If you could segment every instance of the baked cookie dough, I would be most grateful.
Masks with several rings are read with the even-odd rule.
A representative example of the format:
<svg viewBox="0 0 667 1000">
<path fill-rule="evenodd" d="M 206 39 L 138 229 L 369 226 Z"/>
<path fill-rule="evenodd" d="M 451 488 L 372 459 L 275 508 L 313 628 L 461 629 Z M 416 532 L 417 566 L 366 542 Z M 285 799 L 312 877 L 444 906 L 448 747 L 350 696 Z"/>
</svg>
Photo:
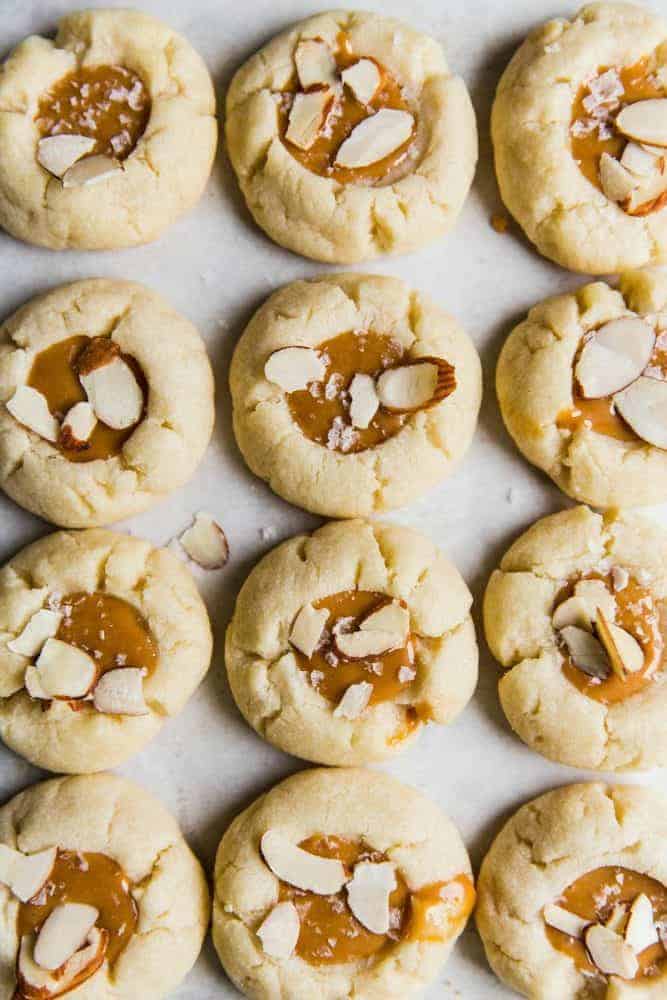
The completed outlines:
<svg viewBox="0 0 667 1000">
<path fill-rule="evenodd" d="M 277 547 L 256 566 L 241 589 L 226 640 L 226 663 L 231 688 L 241 712 L 257 732 L 282 749 L 304 759 L 331 765 L 360 765 L 401 751 L 429 720 L 446 725 L 465 707 L 476 686 L 478 654 L 471 612 L 472 596 L 455 567 L 423 536 L 407 528 L 375 522 L 349 521 L 327 524 L 309 536 L 297 536 Z"/>
<path fill-rule="evenodd" d="M 250 212 L 260 227 L 276 242 L 304 256 L 328 262 L 349 263 L 370 259 L 383 253 L 411 251 L 444 234 L 455 222 L 472 182 L 477 156 L 477 138 L 474 111 L 463 80 L 450 72 L 439 43 L 396 20 L 367 12 L 334 11 L 310 17 L 272 40 L 242 66 L 232 81 L 226 101 L 226 137 L 229 154 Z"/>
<path fill-rule="evenodd" d="M 554 19 L 534 31 L 515 54 L 499 83 L 492 114 L 492 131 L 497 175 L 503 201 L 540 252 L 567 268 L 599 275 L 667 260 L 667 23 L 645 8 L 623 3 L 594 3 L 582 8 L 573 20 Z"/>
<path fill-rule="evenodd" d="M 211 907 L 203 870 L 183 838 L 175 820 L 156 799 L 124 779 L 109 774 L 52 779 L 28 788 L 0 809 L 0 907 L 3 945 L 0 954 L 0 992 L 17 1000 L 53 1000 L 76 989 L 76 996 L 101 1000 L 128 1000 L 140 996 L 158 1000 L 175 990 L 195 962 L 206 932 Z"/>
<path fill-rule="evenodd" d="M 28 546 L 0 570 L 0 737 L 12 749 L 37 766 L 57 772 L 93 772 L 118 765 L 139 750 L 157 734 L 166 719 L 181 710 L 208 670 L 213 645 L 207 613 L 190 573 L 175 555 L 137 538 L 101 530 L 56 532 Z"/>
<path fill-rule="evenodd" d="M 469 859 L 456 828 L 431 801 L 386 775 L 371 771 L 314 769 L 292 776 L 261 797 L 234 820 L 222 839 L 216 858 L 213 940 L 227 974 L 246 997 L 258 1000 L 297 997 L 301 1000 L 333 1000 L 352 995 L 369 1000 L 389 1000 L 416 996 L 435 979 L 472 911 L 475 896 Z"/>
<path fill-rule="evenodd" d="M 667 270 L 655 267 L 622 273 L 618 291 L 599 281 L 582 287 L 575 293 L 554 297 L 536 305 L 508 337 L 499 359 L 496 382 L 501 411 L 508 430 L 525 457 L 548 474 L 561 489 L 571 497 L 600 508 L 627 507 L 657 503 L 667 499 Z"/>
<path fill-rule="evenodd" d="M 60 287 L 27 303 L 0 327 L 0 485 L 12 499 L 35 514 L 64 527 L 96 527 L 139 513 L 191 478 L 208 444 L 214 422 L 214 387 L 212 371 L 202 339 L 194 327 L 154 293 L 140 284 L 113 279 L 88 279 Z"/>
<path fill-rule="evenodd" d="M 481 398 L 481 361 L 470 339 L 450 316 L 397 278 L 350 274 L 294 282 L 274 293 L 256 313 L 238 343 L 231 366 L 230 378 L 236 439 L 249 467 L 287 501 L 327 517 L 361 517 L 407 504 L 447 476 L 469 446 L 475 429 Z"/>
<path fill-rule="evenodd" d="M 655 789 L 594 783 L 560 787 L 524 805 L 502 828 L 482 864 L 478 885 L 477 923 L 491 967 L 506 984 L 532 1000 L 581 1000 L 585 998 L 664 998 L 667 972 L 665 929 L 667 922 L 667 858 L 664 847 L 667 834 L 667 799 Z"/>
<path fill-rule="evenodd" d="M 139 11 L 99 9 L 78 12 L 62 17 L 54 40 L 31 35 L 17 47 L 0 67 L 0 225 L 17 238 L 48 248 L 113 249 L 149 243 L 198 201 L 209 176 L 218 139 L 213 84 L 203 61 L 185 39 L 155 18 Z"/>
<path fill-rule="evenodd" d="M 499 683 L 500 700 L 511 726 L 524 742 L 548 758 L 577 767 L 607 770 L 644 769 L 667 765 L 667 738 L 664 722 L 667 706 L 667 532 L 644 517 L 629 513 L 601 516 L 582 506 L 541 519 L 516 541 L 490 579 L 484 602 L 484 622 L 489 647 L 506 671 Z"/>
</svg>

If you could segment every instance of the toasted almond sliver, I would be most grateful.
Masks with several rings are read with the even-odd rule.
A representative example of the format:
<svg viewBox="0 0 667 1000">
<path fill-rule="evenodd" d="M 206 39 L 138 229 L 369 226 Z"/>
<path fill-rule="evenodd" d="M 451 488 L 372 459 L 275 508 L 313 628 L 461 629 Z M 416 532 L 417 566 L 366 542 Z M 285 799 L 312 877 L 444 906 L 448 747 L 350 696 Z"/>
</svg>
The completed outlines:
<svg viewBox="0 0 667 1000">
<path fill-rule="evenodd" d="M 149 710 L 144 698 L 143 687 L 143 674 L 141 669 L 130 667 L 119 667 L 105 672 L 100 678 L 95 687 L 93 694 L 94 707 L 99 712 L 112 715 L 137 716 L 149 714 Z"/>
<path fill-rule="evenodd" d="M 652 327 L 637 317 L 623 317 L 604 324 L 584 345 L 575 368 L 575 374 L 583 395 L 587 398 L 600 398 L 610 396 L 626 387 L 639 377 L 649 362 L 654 351 L 656 336 Z"/>
<path fill-rule="evenodd" d="M 90 403 L 82 401 L 77 403 L 68 411 L 62 424 L 60 432 L 61 440 L 67 447 L 82 448 L 87 444 L 97 424 L 97 417 Z"/>
<path fill-rule="evenodd" d="M 310 603 L 303 606 L 297 615 L 292 627 L 289 641 L 302 653 L 307 657 L 311 658 L 318 645 L 329 616 L 327 609 L 323 608 L 316 609 Z"/>
<path fill-rule="evenodd" d="M 294 952 L 300 933 L 300 922 L 298 913 L 293 903 L 286 901 L 275 905 L 257 930 L 257 934 L 262 943 L 263 951 L 271 957 L 281 960 L 289 959 Z"/>
<path fill-rule="evenodd" d="M 310 149 L 317 139 L 325 123 L 329 111 L 333 104 L 333 93 L 329 88 L 295 94 L 290 112 L 288 127 L 285 134 L 285 138 L 298 148 L 306 150 Z"/>
<path fill-rule="evenodd" d="M 628 672 L 634 673 L 641 670 L 645 662 L 644 654 L 640 645 L 629 632 L 609 622 L 602 611 L 598 609 L 596 624 L 599 637 L 604 647 L 613 670 L 623 680 Z"/>
<path fill-rule="evenodd" d="M 377 656 L 402 647 L 405 642 L 405 636 L 398 632 L 373 629 L 346 633 L 340 633 L 335 636 L 335 645 L 339 652 L 348 659 L 363 659 L 370 656 Z"/>
<path fill-rule="evenodd" d="M 326 366 L 319 352 L 310 348 L 302 347 L 288 347 L 273 352 L 268 359 L 264 368 L 264 373 L 267 380 L 277 385 L 285 392 L 292 392 L 305 389 L 313 382 L 323 381 L 326 371 Z"/>
<path fill-rule="evenodd" d="M 301 849 L 278 830 L 268 830 L 261 839 L 261 851 L 267 865 L 278 878 L 297 888 L 321 895 L 331 895 L 337 893 L 347 881 L 347 875 L 344 866 L 339 860 L 320 857 Z"/>
<path fill-rule="evenodd" d="M 595 622 L 598 608 L 602 610 L 609 621 L 615 621 L 617 610 L 616 599 L 603 580 L 597 579 L 580 580 L 575 586 L 574 595 L 586 605 L 591 626 Z"/>
<path fill-rule="evenodd" d="M 347 884 L 346 889 L 349 907 L 356 918 L 362 925 L 375 934 L 386 934 L 390 926 L 390 896 L 397 884 L 394 864 L 390 862 L 375 863 L 363 861 L 355 865 L 353 877 Z"/>
<path fill-rule="evenodd" d="M 295 57 L 295 62 L 301 87 L 305 90 L 315 85 L 322 84 L 332 85 L 336 82 L 337 69 L 335 57 L 331 49 L 324 41 L 317 39 L 308 39 L 300 42 L 296 48 Z"/>
<path fill-rule="evenodd" d="M 561 629 L 560 634 L 566 646 L 572 662 L 587 675 L 601 679 L 608 677 L 610 673 L 610 665 L 603 646 L 595 637 L 585 630 L 574 626 L 567 626 Z"/>
<path fill-rule="evenodd" d="M 654 920 L 653 908 L 650 899 L 643 893 L 636 897 L 632 904 L 625 930 L 624 937 L 626 942 L 632 949 L 637 956 L 647 948 L 657 943 L 660 939 Z"/>
<path fill-rule="evenodd" d="M 116 159 L 101 155 L 87 157 L 77 162 L 66 171 L 62 178 L 63 186 L 67 188 L 71 188 L 96 184 L 118 175 L 123 169 L 121 163 Z"/>
<path fill-rule="evenodd" d="M 373 686 L 369 682 L 364 681 L 349 685 L 333 713 L 336 718 L 343 718 L 353 721 L 360 717 L 368 706 L 373 690 Z"/>
<path fill-rule="evenodd" d="M 631 194 L 637 183 L 637 177 L 631 173 L 617 160 L 607 153 L 603 152 L 599 164 L 600 181 L 604 193 L 608 199 L 614 202 L 624 202 Z"/>
<path fill-rule="evenodd" d="M 42 138 L 38 143 L 37 150 L 37 160 L 46 170 L 58 178 L 62 178 L 66 171 L 84 156 L 92 151 L 96 143 L 95 139 L 87 136 L 63 133 Z"/>
<path fill-rule="evenodd" d="M 82 947 L 99 916 L 99 911 L 94 907 L 87 904 L 67 902 L 56 906 L 49 914 L 40 928 L 34 950 L 34 960 L 41 968 L 51 971 L 58 969 Z"/>
<path fill-rule="evenodd" d="M 73 954 L 65 964 L 53 973 L 38 966 L 34 960 L 35 934 L 24 935 L 21 939 L 17 960 L 16 973 L 18 993 L 21 997 L 41 997 L 50 1000 L 63 996 L 88 979 L 99 969 L 104 960 L 109 938 L 109 933 L 94 926 L 89 934 L 85 946 Z"/>
<path fill-rule="evenodd" d="M 585 943 L 591 958 L 600 971 L 607 975 L 616 975 L 626 979 L 633 979 L 638 970 L 639 966 L 636 956 L 630 947 L 618 934 L 599 924 L 592 924 L 585 933 Z"/>
<path fill-rule="evenodd" d="M 359 123 L 339 148 L 335 161 L 336 165 L 351 169 L 359 169 L 380 161 L 400 148 L 409 141 L 413 133 L 414 121 L 413 115 L 405 111 L 388 108 L 383 108 Z"/>
<path fill-rule="evenodd" d="M 50 696 L 43 688 L 40 680 L 39 671 L 35 666 L 31 665 L 26 668 L 24 679 L 24 686 L 26 691 L 31 698 L 38 700 L 50 700 Z"/>
<path fill-rule="evenodd" d="M 625 106 L 618 114 L 615 121 L 616 127 L 620 132 L 637 141 L 661 147 L 667 146 L 667 99 L 660 98 L 634 102 Z"/>
<path fill-rule="evenodd" d="M 667 171 L 663 172 L 661 168 L 656 170 L 648 176 L 637 178 L 638 182 L 622 205 L 627 214 L 640 217 L 647 214 L 653 210 L 656 200 L 663 197 L 667 189 Z"/>
<path fill-rule="evenodd" d="M 11 848 L 4 844 L 0 844 L 0 882 L 9 887 L 13 894 L 22 902 L 27 902 L 31 899 L 41 890 L 48 880 L 55 864 L 58 849 L 54 847 L 32 854 L 25 854 Z"/>
<path fill-rule="evenodd" d="M 226 565 L 229 559 L 230 551 L 228 541 L 224 530 L 210 514 L 201 511 L 196 514 L 192 525 L 179 536 L 179 542 L 182 548 L 190 559 L 204 569 L 209 570 L 221 569 Z"/>
<path fill-rule="evenodd" d="M 630 141 L 626 146 L 621 157 L 621 165 L 634 174 L 641 176 L 647 176 L 659 168 L 659 161 L 655 154 L 645 147 Z"/>
<path fill-rule="evenodd" d="M 552 617 L 552 624 L 555 629 L 559 630 L 569 626 L 575 626 L 586 629 L 590 629 L 591 621 L 587 605 L 581 598 L 574 596 L 567 599 L 557 606 Z"/>
<path fill-rule="evenodd" d="M 626 924 L 628 913 L 628 909 L 623 903 L 615 903 L 608 919 L 604 922 L 606 927 L 616 933 L 621 934 Z"/>
<path fill-rule="evenodd" d="M 381 83 L 381 75 L 376 63 L 371 59 L 363 58 L 347 68 L 341 74 L 342 82 L 349 87 L 357 101 L 365 105 L 369 104 L 375 95 Z"/>
<path fill-rule="evenodd" d="M 6 404 L 7 409 L 17 421 L 43 438 L 53 443 L 57 441 L 59 433 L 59 422 L 51 413 L 45 396 L 34 388 L 24 385 L 17 388 L 14 394 Z"/>
<path fill-rule="evenodd" d="M 115 357 L 109 362 L 79 376 L 90 403 L 98 419 L 113 429 L 120 430 L 128 429 L 139 421 L 144 407 L 144 395 L 131 367 L 120 357 Z"/>
<path fill-rule="evenodd" d="M 349 388 L 350 398 L 350 418 L 353 426 L 362 429 L 367 429 L 378 409 L 380 404 L 375 385 L 375 381 L 369 374 L 356 373 L 353 378 Z"/>
<path fill-rule="evenodd" d="M 8 649 L 12 652 L 32 659 L 37 656 L 47 639 L 55 637 L 62 621 L 62 614 L 48 609 L 41 609 L 33 614 L 20 634 L 14 639 L 7 642 Z"/>
<path fill-rule="evenodd" d="M 382 405 L 389 409 L 397 411 L 409 411 L 418 409 L 430 402 L 436 391 L 438 379 L 438 366 L 430 362 L 423 362 L 385 370 L 380 376 L 377 383 L 378 396 Z"/>
<path fill-rule="evenodd" d="M 556 904 L 546 904 L 543 909 L 543 916 L 546 923 L 550 926 L 574 938 L 582 938 L 584 930 L 592 922 L 582 918 L 576 914 Z"/>
<path fill-rule="evenodd" d="M 39 681 L 44 691 L 51 697 L 75 698 L 84 697 L 91 690 L 98 670 L 93 659 L 81 649 L 54 638 L 48 638 L 45 643 L 36 662 L 39 673 Z"/>
<path fill-rule="evenodd" d="M 642 376 L 622 391 L 614 395 L 613 400 L 617 410 L 638 436 L 649 444 L 662 449 L 667 449 L 667 382 Z"/>
<path fill-rule="evenodd" d="M 391 601 L 370 614 L 362 620 L 359 627 L 363 631 L 383 631 L 403 636 L 404 640 L 408 637 L 410 626 L 410 614 L 407 608 L 397 601 Z"/>
</svg>

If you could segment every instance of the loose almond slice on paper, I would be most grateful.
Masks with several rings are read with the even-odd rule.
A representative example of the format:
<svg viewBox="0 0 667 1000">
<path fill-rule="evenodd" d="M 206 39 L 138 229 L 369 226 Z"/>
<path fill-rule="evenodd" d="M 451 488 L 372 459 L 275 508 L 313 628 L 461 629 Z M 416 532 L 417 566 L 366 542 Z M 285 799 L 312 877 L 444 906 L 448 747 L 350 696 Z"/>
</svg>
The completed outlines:
<svg viewBox="0 0 667 1000">
<path fill-rule="evenodd" d="M 317 39 L 307 39 L 298 44 L 295 54 L 295 63 L 301 87 L 305 90 L 315 85 L 332 85 L 336 82 L 337 70 L 336 60 L 331 49 L 324 41 Z"/>
<path fill-rule="evenodd" d="M 641 670 L 645 660 L 644 654 L 640 645 L 629 632 L 609 622 L 602 611 L 598 609 L 596 624 L 598 635 L 604 647 L 613 670 L 622 681 L 629 672 L 633 673 Z"/>
<path fill-rule="evenodd" d="M 192 526 L 179 536 L 179 543 L 189 558 L 205 570 L 213 570 L 222 568 L 227 564 L 230 552 L 227 538 L 223 529 L 210 514 L 202 511 L 196 514 Z"/>
<path fill-rule="evenodd" d="M 264 953 L 279 960 L 285 960 L 291 957 L 297 944 L 300 932 L 300 921 L 298 913 L 293 903 L 286 901 L 275 905 L 257 930 L 257 934 L 261 941 Z"/>
<path fill-rule="evenodd" d="M 360 862 L 355 865 L 353 877 L 347 884 L 346 889 L 349 907 L 357 920 L 374 934 L 386 934 L 390 927 L 390 896 L 397 886 L 394 863 L 386 862 L 378 863 Z"/>
<path fill-rule="evenodd" d="M 50 411 L 45 396 L 34 388 L 25 385 L 19 387 L 11 398 L 6 404 L 7 409 L 17 421 L 46 440 L 53 443 L 57 442 L 59 431 L 59 423 Z"/>
<path fill-rule="evenodd" d="M 333 94 L 329 87 L 304 93 L 299 93 L 295 95 L 290 112 L 288 126 L 285 134 L 285 138 L 300 149 L 307 150 L 313 146 L 321 132 L 333 103 Z"/>
<path fill-rule="evenodd" d="M 43 689 L 50 697 L 71 698 L 81 698 L 88 694 L 96 680 L 97 668 L 94 660 L 81 649 L 54 638 L 48 638 L 43 647 L 36 662 L 39 673 L 39 681 Z"/>
<path fill-rule="evenodd" d="M 617 160 L 605 151 L 600 158 L 599 168 L 600 182 L 604 193 L 609 200 L 620 203 L 629 198 L 638 181 L 637 177 L 628 170 Z"/>
<path fill-rule="evenodd" d="M 99 916 L 99 912 L 95 907 L 85 904 L 68 902 L 56 906 L 50 913 L 40 928 L 34 950 L 34 962 L 42 968 L 51 971 L 58 969 L 84 945 Z"/>
<path fill-rule="evenodd" d="M 633 979 L 639 968 L 639 964 L 634 953 L 627 943 L 618 934 L 599 924 L 592 924 L 585 933 L 585 944 L 592 959 L 597 968 L 606 975 L 616 975 L 626 979 Z"/>
<path fill-rule="evenodd" d="M 546 904 L 543 909 L 543 918 L 548 925 L 574 938 L 582 938 L 584 930 L 592 922 L 582 918 L 576 914 L 556 904 Z"/>
<path fill-rule="evenodd" d="M 632 904 L 623 938 L 637 956 L 647 948 L 657 943 L 660 939 L 654 920 L 653 908 L 650 899 L 643 893 L 636 897 Z"/>
<path fill-rule="evenodd" d="M 35 934 L 24 935 L 21 939 L 17 961 L 16 975 L 17 981 L 17 996 L 31 1000 L 53 1000 L 68 993 L 95 974 L 103 963 L 108 945 L 109 935 L 107 931 L 94 927 L 91 931 L 84 947 L 79 950 L 59 969 L 53 973 L 40 967 L 34 960 Z"/>
<path fill-rule="evenodd" d="M 131 667 L 122 667 L 107 671 L 101 676 L 94 689 L 93 700 L 95 709 L 101 713 L 113 715 L 139 716 L 149 714 L 149 710 L 144 698 L 143 687 L 143 674 L 140 669 Z"/>
<path fill-rule="evenodd" d="M 399 149 L 409 141 L 413 133 L 414 125 L 414 117 L 408 112 L 396 109 L 384 108 L 359 123 L 339 148 L 335 161 L 336 165 L 351 169 L 360 169 L 382 160 Z"/>
<path fill-rule="evenodd" d="M 636 317 L 624 317 L 609 322 L 600 328 L 585 342 L 575 368 L 575 374 L 583 396 L 587 398 L 604 398 L 621 390 L 637 379 L 649 363 L 655 347 L 656 335 L 652 327 Z"/>
<path fill-rule="evenodd" d="M 322 381 L 326 372 L 326 366 L 319 352 L 310 348 L 300 347 L 287 347 L 272 353 L 265 364 L 264 371 L 265 377 L 272 383 L 278 385 L 284 392 L 292 392 L 306 389 L 310 383 Z"/>
<path fill-rule="evenodd" d="M 660 147 L 667 147 L 667 99 L 658 98 L 634 102 L 624 107 L 617 116 L 615 122 L 616 127 L 621 133 L 638 142 L 646 143 Z"/>
<path fill-rule="evenodd" d="M 26 669 L 24 677 L 24 686 L 26 691 L 31 698 L 38 700 L 51 700 L 51 697 L 43 688 L 40 680 L 39 671 L 35 666 L 30 665 Z"/>
<path fill-rule="evenodd" d="M 342 655 L 349 659 L 362 659 L 372 656 L 377 656 L 402 647 L 405 642 L 405 636 L 398 632 L 373 629 L 361 630 L 354 632 L 340 632 L 335 637 L 335 646 Z"/>
<path fill-rule="evenodd" d="M 121 163 L 116 159 L 101 155 L 87 157 L 77 162 L 66 171 L 62 178 L 63 187 L 68 188 L 93 185 L 118 175 L 123 169 Z"/>
<path fill-rule="evenodd" d="M 88 445 L 91 436 L 98 422 L 95 412 L 89 402 L 82 401 L 74 405 L 67 413 L 60 429 L 60 441 L 65 448 L 76 450 L 84 450 Z"/>
<path fill-rule="evenodd" d="M 48 880 L 53 870 L 57 855 L 57 848 L 49 848 L 33 854 L 24 854 L 11 848 L 4 844 L 0 844 L 0 882 L 9 887 L 13 894 L 22 902 L 27 902 L 39 893 Z"/>
<path fill-rule="evenodd" d="M 659 168 L 659 163 L 658 158 L 655 153 L 643 146 L 633 142 L 629 142 L 626 146 L 621 157 L 621 165 L 632 173 L 641 176 L 647 176 Z"/>
<path fill-rule="evenodd" d="M 300 610 L 293 624 L 289 640 L 296 648 L 308 658 L 312 657 L 320 641 L 325 626 L 329 617 L 329 613 L 326 608 L 315 609 L 312 604 L 306 604 Z"/>
<path fill-rule="evenodd" d="M 84 156 L 92 151 L 96 143 L 95 139 L 87 136 L 63 133 L 43 138 L 38 142 L 37 151 L 37 160 L 46 170 L 58 178 L 62 178 L 66 171 Z"/>
<path fill-rule="evenodd" d="M 667 449 L 667 382 L 642 376 L 624 390 L 614 395 L 613 400 L 615 407 L 634 432 L 647 443 L 663 449 Z"/>
<path fill-rule="evenodd" d="M 97 418 L 113 429 L 118 430 L 128 429 L 138 422 L 142 414 L 144 406 L 144 395 L 131 367 L 120 357 L 116 356 L 111 361 L 80 374 L 79 378 Z"/>
<path fill-rule="evenodd" d="M 391 602 L 370 613 L 367 617 L 363 619 L 359 626 L 362 631 L 381 631 L 402 635 L 404 642 L 408 637 L 410 626 L 410 614 L 407 608 L 397 601 Z"/>
<path fill-rule="evenodd" d="M 424 358 L 398 367 L 385 370 L 378 379 L 377 384 L 378 397 L 385 408 L 395 412 L 409 412 L 430 407 L 440 402 L 454 391 L 456 387 L 455 369 L 448 362 L 435 358 Z"/>
<path fill-rule="evenodd" d="M 332 895 L 338 892 L 346 882 L 348 877 L 342 862 L 335 859 L 324 858 L 305 851 L 294 844 L 283 834 L 276 830 L 268 830 L 261 839 L 261 851 L 265 861 L 273 873 L 281 880 L 304 891 L 309 891 L 319 895 Z"/>
<path fill-rule="evenodd" d="M 373 686 L 369 682 L 364 681 L 350 685 L 347 689 L 334 710 L 333 715 L 337 718 L 344 718 L 348 720 L 353 721 L 360 717 L 368 706 L 373 692 Z"/>
<path fill-rule="evenodd" d="M 344 84 L 349 87 L 357 101 L 365 105 L 371 102 L 381 84 L 381 75 L 377 65 L 372 59 L 363 58 L 342 71 L 341 78 Z"/>
<path fill-rule="evenodd" d="M 357 373 L 352 380 L 349 390 L 350 396 L 350 418 L 353 426 L 362 429 L 366 429 L 373 419 L 380 405 L 375 385 L 375 381 L 370 375 Z"/>
<path fill-rule="evenodd" d="M 574 626 L 567 626 L 560 631 L 560 635 L 564 641 L 570 657 L 574 665 L 589 676 L 601 679 L 608 677 L 610 673 L 610 665 L 603 646 L 594 636 L 585 630 Z"/>
<path fill-rule="evenodd" d="M 37 655 L 48 638 L 55 637 L 62 621 L 62 614 L 48 609 L 41 609 L 33 614 L 20 634 L 14 639 L 7 642 L 8 649 L 12 652 L 32 659 Z"/>
</svg>

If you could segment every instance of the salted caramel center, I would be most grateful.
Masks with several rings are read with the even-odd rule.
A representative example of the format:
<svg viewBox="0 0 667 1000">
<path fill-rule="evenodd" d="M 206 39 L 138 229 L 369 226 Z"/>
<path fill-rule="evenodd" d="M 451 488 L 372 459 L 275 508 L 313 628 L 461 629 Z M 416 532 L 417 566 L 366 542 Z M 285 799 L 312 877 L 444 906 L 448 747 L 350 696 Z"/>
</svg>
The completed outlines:
<svg viewBox="0 0 667 1000">
<path fill-rule="evenodd" d="M 36 122 L 42 137 L 64 134 L 82 135 L 95 140 L 95 146 L 89 155 L 100 154 L 122 160 L 130 154 L 145 130 L 150 113 L 150 98 L 144 83 L 136 73 L 122 66 L 101 65 L 80 68 L 55 83 L 40 99 Z"/>
</svg>

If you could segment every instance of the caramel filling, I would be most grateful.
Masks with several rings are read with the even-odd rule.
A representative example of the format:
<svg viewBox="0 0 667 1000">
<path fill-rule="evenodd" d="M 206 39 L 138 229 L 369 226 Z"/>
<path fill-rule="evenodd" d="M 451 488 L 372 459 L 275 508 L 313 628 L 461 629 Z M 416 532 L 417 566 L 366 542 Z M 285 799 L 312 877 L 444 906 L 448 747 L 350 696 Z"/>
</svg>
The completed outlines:
<svg viewBox="0 0 667 1000">
<path fill-rule="evenodd" d="M 591 922 L 604 923 L 609 919 L 616 904 L 625 904 L 629 907 L 639 894 L 645 894 L 651 901 L 655 923 L 667 921 L 667 888 L 660 882 L 648 876 L 623 867 L 601 867 L 585 874 L 570 885 L 556 902 L 560 906 Z M 584 942 L 545 924 L 546 933 L 553 947 L 573 958 L 577 967 L 584 972 L 602 975 L 588 956 Z M 637 956 L 640 967 L 634 981 L 655 976 L 664 972 L 667 955 L 663 944 L 659 942 L 644 950 Z"/>
<path fill-rule="evenodd" d="M 96 144 L 89 155 L 100 154 L 122 160 L 132 152 L 146 127 L 150 113 L 150 97 L 140 77 L 126 67 L 101 65 L 93 67 L 82 67 L 57 82 L 42 97 L 39 103 L 36 122 L 42 137 L 60 134 L 76 134 L 95 139 Z"/>
<path fill-rule="evenodd" d="M 611 576 L 594 572 L 572 579 L 556 598 L 555 607 L 573 594 L 576 583 L 583 579 L 602 579 L 616 599 L 617 608 L 615 623 L 632 635 L 641 647 L 644 654 L 644 664 L 641 670 L 627 673 L 623 679 L 613 672 L 605 679 L 590 677 L 576 666 L 570 657 L 565 646 L 560 647 L 563 657 L 563 671 L 568 680 L 589 697 L 604 704 L 617 703 L 643 690 L 654 678 L 657 672 L 664 664 L 664 641 L 661 616 L 651 592 L 631 576 L 623 590 L 614 591 Z"/>
<path fill-rule="evenodd" d="M 449 883 L 436 883 L 411 892 L 397 869 L 396 874 L 397 887 L 390 897 L 391 928 L 387 934 L 374 934 L 357 921 L 349 907 L 345 888 L 335 895 L 321 896 L 281 883 L 279 901 L 291 901 L 298 911 L 301 928 L 296 950 L 298 956 L 312 965 L 334 965 L 373 957 L 402 939 L 429 941 L 447 940 L 464 924 L 474 905 L 475 891 L 471 879 L 462 873 Z M 328 836 L 312 836 L 298 846 L 314 855 L 341 860 L 351 874 L 355 864 L 360 861 L 379 863 L 389 860 L 385 854 L 375 851 L 363 842 Z M 436 918 L 442 915 L 440 889 L 453 883 L 461 887 L 460 898 L 448 907 L 446 920 Z"/>
<path fill-rule="evenodd" d="M 62 420 L 75 404 L 87 400 L 86 394 L 79 379 L 79 375 L 89 370 L 90 359 L 113 350 L 131 367 L 143 391 L 146 400 L 148 389 L 146 380 L 138 363 L 131 357 L 118 352 L 115 344 L 107 337 L 90 338 L 84 335 L 77 335 L 55 343 L 36 355 L 26 383 L 43 394 L 53 415 Z M 84 447 L 75 447 L 67 437 L 62 434 L 57 444 L 58 450 L 70 461 L 77 463 L 108 459 L 120 453 L 124 445 L 139 424 L 123 430 L 115 430 L 99 421 Z"/>
<path fill-rule="evenodd" d="M 380 73 L 380 85 L 368 106 L 359 102 L 348 87 L 340 85 L 320 135 L 309 149 L 304 150 L 289 142 L 286 138 L 291 103 L 295 93 L 302 92 L 297 78 L 290 88 L 284 91 L 279 113 L 280 135 L 287 149 L 304 167 L 316 174 L 333 179 L 342 184 L 357 183 L 373 185 L 398 179 L 398 175 L 406 172 L 412 160 L 410 153 L 415 137 L 415 129 L 407 142 L 386 157 L 367 166 L 351 169 L 334 164 L 338 151 L 355 127 L 371 115 L 384 108 L 400 110 L 415 114 L 414 108 L 410 106 L 400 85 L 386 68 L 373 59 Z M 338 37 L 338 45 L 334 54 L 339 74 L 362 58 L 371 58 L 352 53 L 348 36 L 342 31 Z M 315 90 L 320 88 L 316 84 L 308 90 Z"/>
<path fill-rule="evenodd" d="M 394 699 L 407 689 L 412 679 L 400 681 L 399 676 L 402 668 L 409 668 L 411 675 L 414 670 L 414 648 L 411 636 L 403 647 L 368 659 L 347 660 L 335 647 L 336 630 L 355 631 L 365 617 L 390 601 L 386 596 L 378 592 L 358 591 L 347 591 L 333 595 L 314 604 L 315 609 L 326 608 L 329 612 L 329 617 L 319 646 L 310 658 L 295 649 L 298 666 L 308 674 L 311 684 L 318 692 L 331 701 L 338 703 L 349 686 L 364 681 L 370 683 L 373 689 L 369 704 L 373 704 Z"/>
</svg>

